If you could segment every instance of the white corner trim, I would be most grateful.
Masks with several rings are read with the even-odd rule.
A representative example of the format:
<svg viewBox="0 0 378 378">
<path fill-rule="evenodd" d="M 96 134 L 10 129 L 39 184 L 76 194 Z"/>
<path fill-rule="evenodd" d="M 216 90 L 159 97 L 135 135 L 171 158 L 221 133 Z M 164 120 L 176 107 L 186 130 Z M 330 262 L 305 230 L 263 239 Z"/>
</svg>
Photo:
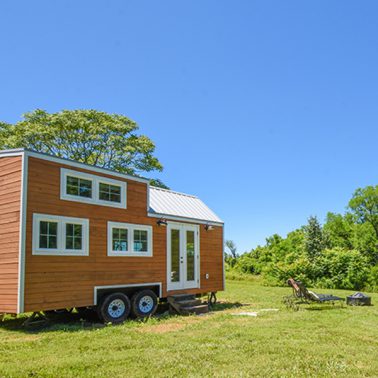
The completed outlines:
<svg viewBox="0 0 378 378">
<path fill-rule="evenodd" d="M 18 295 L 17 310 L 17 314 L 24 313 L 24 296 L 25 274 L 25 253 L 26 231 L 27 202 L 28 172 L 28 157 L 26 153 L 23 152 L 19 153 L 15 153 L 7 156 L 15 156 L 22 155 L 21 170 L 21 183 L 20 206 L 19 233 L 19 247 L 18 270 Z M 1 155 L 2 158 L 5 155 Z"/>
<path fill-rule="evenodd" d="M 33 220 L 32 243 L 32 255 L 63 256 L 61 257 L 70 256 L 89 256 L 89 219 L 68 217 L 44 214 L 33 213 Z M 39 231 L 40 221 L 54 221 L 58 223 L 57 230 L 57 248 L 55 249 L 39 248 L 38 244 L 39 238 Z M 66 235 L 66 224 L 78 224 L 82 226 L 82 250 L 76 250 L 66 249 L 65 245 Z"/>
<path fill-rule="evenodd" d="M 111 257 L 121 257 L 125 256 L 132 257 L 153 257 L 153 230 L 152 226 L 146 225 L 126 223 L 114 222 L 108 221 L 107 228 L 107 255 Z M 128 246 L 128 251 L 113 251 L 112 234 L 113 228 L 117 228 L 126 229 L 128 238 L 127 242 Z M 134 251 L 134 230 L 140 230 L 147 231 L 147 238 L 148 248 L 147 252 Z"/>
<path fill-rule="evenodd" d="M 127 209 L 127 184 L 125 181 L 121 181 L 100 176 L 81 172 L 80 171 L 65 169 L 67 168 L 60 168 L 60 199 L 63 200 L 78 202 L 89 204 L 113 207 Z M 67 194 L 67 176 L 88 180 L 92 182 L 92 197 L 83 197 Z M 100 183 L 121 187 L 121 203 L 116 202 L 101 200 L 99 197 L 99 187 Z"/>
<path fill-rule="evenodd" d="M 162 296 L 162 283 L 160 282 L 151 282 L 153 283 L 149 283 L 129 284 L 112 285 L 102 286 L 95 286 L 94 289 L 94 299 L 93 301 L 94 305 L 97 305 L 97 291 L 99 290 L 114 289 L 131 288 L 136 287 L 157 286 L 159 287 L 159 298 L 163 297 Z"/>
</svg>

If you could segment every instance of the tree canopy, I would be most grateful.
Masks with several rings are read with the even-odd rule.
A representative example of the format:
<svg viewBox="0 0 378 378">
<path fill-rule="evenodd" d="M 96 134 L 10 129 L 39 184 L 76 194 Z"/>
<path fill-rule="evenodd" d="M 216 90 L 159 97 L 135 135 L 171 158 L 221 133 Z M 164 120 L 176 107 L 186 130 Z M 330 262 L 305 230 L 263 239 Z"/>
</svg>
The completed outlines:
<svg viewBox="0 0 378 378">
<path fill-rule="evenodd" d="M 27 148 L 38 152 L 42 152 L 109 169 L 124 173 L 135 175 L 153 171 L 162 171 L 163 166 L 154 155 L 155 145 L 146 135 L 137 135 L 138 125 L 125 116 L 117 114 L 110 114 L 95 110 L 65 110 L 55 113 L 49 113 L 43 110 L 38 109 L 24 115 L 22 120 L 14 124 L 0 122 L 0 149 Z M 151 180 L 153 185 L 167 187 L 159 180 Z"/>
</svg>

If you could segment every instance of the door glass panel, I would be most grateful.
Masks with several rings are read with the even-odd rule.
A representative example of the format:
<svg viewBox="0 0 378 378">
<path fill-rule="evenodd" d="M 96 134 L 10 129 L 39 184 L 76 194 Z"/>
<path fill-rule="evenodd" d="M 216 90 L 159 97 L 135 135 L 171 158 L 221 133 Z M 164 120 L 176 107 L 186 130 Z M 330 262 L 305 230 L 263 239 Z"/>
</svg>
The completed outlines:
<svg viewBox="0 0 378 378">
<path fill-rule="evenodd" d="M 180 230 L 172 229 L 171 232 L 171 282 L 179 282 L 180 280 Z"/>
<path fill-rule="evenodd" d="M 187 257 L 186 255 L 187 265 L 187 281 L 193 281 L 195 278 L 195 236 L 194 231 L 187 231 L 186 234 L 186 251 Z"/>
</svg>

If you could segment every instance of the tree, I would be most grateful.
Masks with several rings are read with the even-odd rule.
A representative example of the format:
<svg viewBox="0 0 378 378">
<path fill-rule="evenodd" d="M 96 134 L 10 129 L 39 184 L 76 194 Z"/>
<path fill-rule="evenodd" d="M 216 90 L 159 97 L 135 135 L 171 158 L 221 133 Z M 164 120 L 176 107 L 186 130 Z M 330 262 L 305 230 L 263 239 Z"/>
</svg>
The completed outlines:
<svg viewBox="0 0 378 378">
<path fill-rule="evenodd" d="M 369 223 L 374 229 L 377 239 L 378 237 L 378 185 L 374 186 L 368 186 L 364 188 L 358 188 L 354 193 L 352 198 L 349 202 L 349 208 L 354 215 L 358 223 Z"/>
<path fill-rule="evenodd" d="M 139 175 L 143 172 L 162 171 L 163 167 L 159 161 L 154 155 L 155 145 L 149 138 L 143 135 L 137 135 L 138 125 L 133 121 L 123 115 L 106 113 L 94 110 L 64 110 L 60 112 L 50 114 L 43 110 L 38 110 L 24 114 L 22 121 L 12 124 L 0 122 L 0 149 L 25 148 L 54 155 L 60 157 L 66 158 L 132 175 Z M 153 180 L 151 184 L 166 187 L 160 180 Z"/>
<path fill-rule="evenodd" d="M 322 229 L 317 217 L 309 216 L 308 223 L 305 227 L 305 250 L 310 261 L 315 260 L 321 253 L 324 248 L 324 241 Z"/>
<path fill-rule="evenodd" d="M 238 257 L 237 252 L 237 248 L 235 244 L 232 240 L 226 240 L 225 243 L 225 245 L 229 251 L 232 258 L 236 259 Z"/>
</svg>

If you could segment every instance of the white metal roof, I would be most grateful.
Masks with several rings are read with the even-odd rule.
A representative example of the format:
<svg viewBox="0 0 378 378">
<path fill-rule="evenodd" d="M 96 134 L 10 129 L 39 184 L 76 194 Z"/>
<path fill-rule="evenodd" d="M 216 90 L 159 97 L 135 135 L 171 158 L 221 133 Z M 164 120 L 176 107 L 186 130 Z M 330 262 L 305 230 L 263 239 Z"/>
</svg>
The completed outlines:
<svg viewBox="0 0 378 378">
<path fill-rule="evenodd" d="M 150 187 L 149 196 L 150 209 L 149 210 L 150 213 L 164 216 L 170 216 L 186 218 L 197 220 L 210 222 L 223 223 L 221 219 L 201 201 L 198 197 L 159 188 L 154 187 Z"/>
</svg>

